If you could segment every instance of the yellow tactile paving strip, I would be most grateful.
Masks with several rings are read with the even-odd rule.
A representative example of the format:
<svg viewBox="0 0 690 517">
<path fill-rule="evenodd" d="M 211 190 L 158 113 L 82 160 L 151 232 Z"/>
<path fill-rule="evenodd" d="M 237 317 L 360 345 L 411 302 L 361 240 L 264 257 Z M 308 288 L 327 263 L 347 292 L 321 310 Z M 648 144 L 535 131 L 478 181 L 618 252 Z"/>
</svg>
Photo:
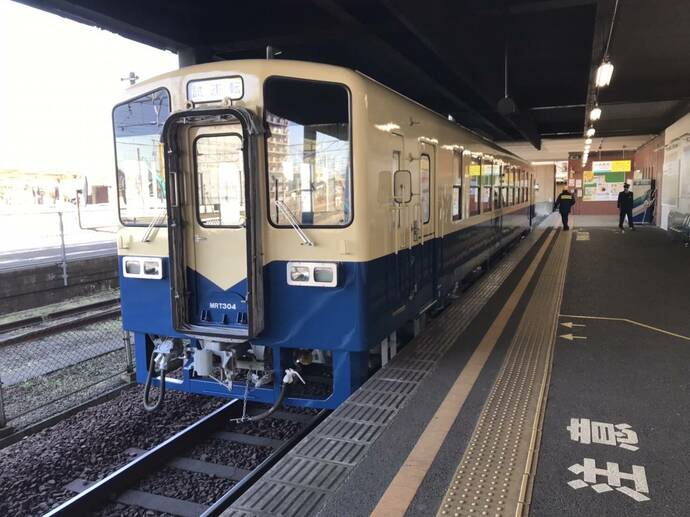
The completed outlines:
<svg viewBox="0 0 690 517">
<path fill-rule="evenodd" d="M 556 333 L 572 234 L 561 231 L 549 256 L 515 334 L 494 385 L 486 402 L 467 448 L 438 511 L 438 516 L 487 516 L 498 517 L 521 515 L 527 509 L 532 463 L 540 419 L 540 413 L 550 366 L 552 349 Z"/>
<path fill-rule="evenodd" d="M 371 514 L 376 517 L 391 517 L 404 515 L 432 464 L 444 440 L 462 408 L 485 364 L 529 284 L 548 248 L 554 235 L 550 233 L 545 239 L 523 276 L 477 347 L 416 443 L 398 472 L 391 482 Z"/>
</svg>

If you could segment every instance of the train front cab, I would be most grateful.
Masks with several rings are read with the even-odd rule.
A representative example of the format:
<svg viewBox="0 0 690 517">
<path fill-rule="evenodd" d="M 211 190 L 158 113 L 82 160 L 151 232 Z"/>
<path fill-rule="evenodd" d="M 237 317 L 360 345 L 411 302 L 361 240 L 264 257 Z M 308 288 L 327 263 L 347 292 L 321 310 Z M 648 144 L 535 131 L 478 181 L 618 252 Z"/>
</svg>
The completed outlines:
<svg viewBox="0 0 690 517">
<path fill-rule="evenodd" d="M 292 389 L 285 403 L 319 407 L 335 407 L 365 380 L 368 372 L 368 353 L 359 329 L 352 329 L 364 296 L 362 269 L 354 262 L 340 260 L 339 244 L 345 239 L 354 242 L 352 185 L 351 94 L 345 85 L 300 81 L 310 89 L 303 93 L 295 80 L 276 78 L 265 83 L 243 75 L 241 101 L 236 107 L 222 101 L 196 103 L 188 98 L 191 83 L 218 83 L 203 72 L 198 80 L 192 73 L 181 101 L 179 91 L 162 81 L 153 90 L 114 108 L 120 215 L 124 222 L 119 241 L 124 328 L 135 332 L 139 382 L 147 383 L 147 371 L 167 370 L 166 387 L 184 391 L 272 402 L 279 398 L 286 369 L 294 368 L 311 375 L 304 390 Z M 268 181 L 266 155 L 277 146 L 292 160 Z M 154 203 L 165 193 L 165 206 L 148 215 L 135 187 L 148 182 Z M 263 85 L 271 94 L 275 113 L 259 118 L 262 90 L 247 85 Z M 294 93 L 310 103 L 312 109 L 294 113 Z M 184 355 L 184 364 L 175 379 L 169 373 Z"/>
</svg>

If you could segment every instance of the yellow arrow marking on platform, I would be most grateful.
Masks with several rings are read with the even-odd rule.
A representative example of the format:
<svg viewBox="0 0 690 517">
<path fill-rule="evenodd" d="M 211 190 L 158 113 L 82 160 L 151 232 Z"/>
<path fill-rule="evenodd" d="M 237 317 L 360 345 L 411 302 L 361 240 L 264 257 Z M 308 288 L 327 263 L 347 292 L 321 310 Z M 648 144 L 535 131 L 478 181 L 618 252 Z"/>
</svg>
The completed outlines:
<svg viewBox="0 0 690 517">
<path fill-rule="evenodd" d="M 565 322 L 563 323 L 559 323 L 563 326 L 567 328 L 571 329 L 574 327 L 584 327 L 587 325 L 581 324 L 576 324 L 572 322 Z"/>
<path fill-rule="evenodd" d="M 639 322 L 625 318 L 615 317 L 586 316 L 584 315 L 571 315 L 560 314 L 561 317 L 596 320 L 615 321 L 624 322 L 664 334 L 684 340 L 690 341 L 690 336 L 686 336 L 672 332 Z"/>
<path fill-rule="evenodd" d="M 565 335 L 560 335 L 559 337 L 572 341 L 576 339 L 587 339 L 587 337 L 581 336 L 576 336 L 572 334 L 563 334 Z"/>
</svg>

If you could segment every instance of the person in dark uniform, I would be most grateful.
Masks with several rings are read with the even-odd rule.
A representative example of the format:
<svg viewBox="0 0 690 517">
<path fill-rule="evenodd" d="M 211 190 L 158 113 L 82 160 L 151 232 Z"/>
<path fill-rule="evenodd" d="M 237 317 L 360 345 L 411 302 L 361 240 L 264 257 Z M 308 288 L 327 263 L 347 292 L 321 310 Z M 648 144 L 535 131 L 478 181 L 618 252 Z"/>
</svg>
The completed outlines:
<svg viewBox="0 0 690 517">
<path fill-rule="evenodd" d="M 564 230 L 569 230 L 568 220 L 570 212 L 572 207 L 575 203 L 575 196 L 568 189 L 564 189 L 559 195 L 556 201 L 554 206 L 554 210 L 558 209 L 560 213 Z"/>
<path fill-rule="evenodd" d="M 632 215 L 634 195 L 629 189 L 630 185 L 625 182 L 623 191 L 619 193 L 617 204 L 619 211 L 619 229 L 624 233 L 623 223 L 626 216 L 628 220 L 628 225 L 633 232 L 635 229 L 633 221 L 633 213 Z"/>
</svg>

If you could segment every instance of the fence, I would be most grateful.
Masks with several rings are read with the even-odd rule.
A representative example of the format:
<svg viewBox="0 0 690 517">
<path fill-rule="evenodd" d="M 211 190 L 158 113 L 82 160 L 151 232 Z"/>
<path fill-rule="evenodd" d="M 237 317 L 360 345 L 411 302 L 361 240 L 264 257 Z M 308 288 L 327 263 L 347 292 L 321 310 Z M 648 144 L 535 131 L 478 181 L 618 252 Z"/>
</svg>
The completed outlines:
<svg viewBox="0 0 690 517">
<path fill-rule="evenodd" d="M 69 203 L 51 208 L 37 207 L 33 210 L 27 209 L 20 211 L 15 207 L 0 207 L 0 224 L 6 237 L 0 245 L 0 252 L 39 247 L 59 246 L 63 236 L 66 244 L 79 244 L 102 240 L 114 239 L 113 232 L 117 226 L 116 209 L 110 204 L 79 206 Z M 59 214 L 62 214 L 63 226 L 61 233 Z"/>
<path fill-rule="evenodd" d="M 88 324 L 42 337 L 3 346 L 1 350 L 2 358 L 0 365 L 0 428 L 5 427 L 21 428 L 57 414 L 123 384 L 123 374 L 133 372 L 134 365 L 131 341 L 128 333 L 123 333 L 119 316 L 115 318 Z"/>
</svg>

